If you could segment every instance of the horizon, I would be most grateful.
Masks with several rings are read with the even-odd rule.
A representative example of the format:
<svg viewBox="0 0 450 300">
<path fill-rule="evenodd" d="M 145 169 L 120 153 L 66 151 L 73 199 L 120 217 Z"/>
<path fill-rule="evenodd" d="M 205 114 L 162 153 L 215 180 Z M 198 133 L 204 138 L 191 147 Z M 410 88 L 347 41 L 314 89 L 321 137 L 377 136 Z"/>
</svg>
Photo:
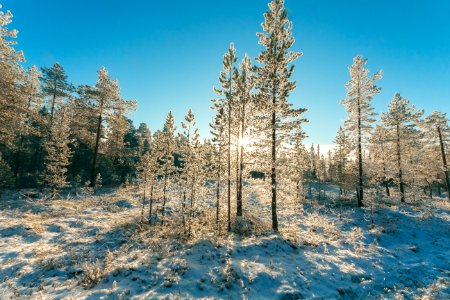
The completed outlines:
<svg viewBox="0 0 450 300">
<path fill-rule="evenodd" d="M 230 42 L 234 42 L 240 60 L 248 52 L 254 63 L 260 48 L 256 32 L 262 32 L 261 25 L 268 1 L 247 1 L 243 4 L 236 1 L 226 5 L 222 3 L 184 3 L 180 1 L 158 4 L 135 1 L 135 5 L 123 6 L 117 1 L 79 1 L 72 12 L 65 11 L 70 4 L 50 0 L 51 6 L 28 0 L 24 1 L 3 1 L 3 9 L 11 11 L 14 16 L 11 27 L 19 30 L 17 49 L 25 51 L 26 65 L 49 66 L 59 61 L 74 84 L 95 84 L 98 69 L 103 65 L 109 70 L 111 77 L 119 81 L 124 99 L 138 100 L 137 111 L 130 116 L 136 127 L 144 121 L 153 132 L 162 127 L 166 114 L 172 110 L 178 127 L 189 107 L 194 111 L 202 138 L 209 137 L 209 123 L 214 114 L 209 110 L 211 99 L 215 97 L 212 87 L 218 85 L 218 76 L 222 66 L 222 58 Z M 304 53 L 296 62 L 293 78 L 297 83 L 297 88 L 289 97 L 295 107 L 308 108 L 305 116 L 310 122 L 303 127 L 308 136 L 304 144 L 331 144 L 339 127 L 346 118 L 345 108 L 339 102 L 346 97 L 345 83 L 349 80 L 348 68 L 358 53 L 368 59 L 368 67 L 372 73 L 382 69 L 385 77 L 378 84 L 383 90 L 372 100 L 376 111 L 379 115 L 385 111 L 395 92 L 399 92 L 419 108 L 424 108 L 426 116 L 437 109 L 450 115 L 450 109 L 444 104 L 449 101 L 450 89 L 444 82 L 450 82 L 450 45 L 446 44 L 450 37 L 450 22 L 445 17 L 443 8 L 450 5 L 446 1 L 429 3 L 422 8 L 423 1 L 412 1 L 405 5 L 381 1 L 369 11 L 370 5 L 355 6 L 356 1 L 336 4 L 332 1 L 298 2 L 287 0 L 286 5 L 296 41 L 293 49 Z M 372 17 L 366 21 L 360 12 L 367 12 Z M 384 4 L 390 3 L 392 11 L 383 10 Z M 398 20 L 393 18 L 399 10 L 404 13 Z M 51 39 L 55 46 L 50 50 L 47 45 Z M 347 16 L 358 15 L 351 21 Z M 161 60 L 160 53 L 165 55 Z"/>
</svg>

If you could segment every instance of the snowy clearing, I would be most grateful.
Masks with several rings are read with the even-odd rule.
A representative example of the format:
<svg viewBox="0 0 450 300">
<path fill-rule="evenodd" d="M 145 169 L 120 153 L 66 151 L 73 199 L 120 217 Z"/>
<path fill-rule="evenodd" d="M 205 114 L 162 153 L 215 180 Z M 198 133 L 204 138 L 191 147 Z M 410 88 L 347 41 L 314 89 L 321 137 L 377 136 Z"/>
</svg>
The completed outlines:
<svg viewBox="0 0 450 300">
<path fill-rule="evenodd" d="M 450 295 L 450 269 L 448 257 L 450 250 L 450 206 L 443 200 L 435 200 L 425 207 L 395 206 L 375 210 L 372 226 L 369 209 L 361 210 L 345 205 L 341 221 L 336 209 L 316 203 L 300 206 L 296 214 L 288 214 L 281 208 L 281 231 L 279 235 L 266 231 L 256 236 L 242 237 L 234 234 L 217 236 L 215 230 L 205 230 L 188 241 L 179 240 L 170 234 L 170 229 L 159 225 L 139 227 L 140 209 L 139 195 L 128 191 L 118 191 L 114 193 L 80 199 L 58 200 L 47 202 L 22 198 L 15 194 L 2 202 L 0 213 L 0 293 L 2 299 L 16 298 L 29 299 L 93 299 L 156 298 L 257 299 L 366 298 L 447 299 Z"/>
</svg>

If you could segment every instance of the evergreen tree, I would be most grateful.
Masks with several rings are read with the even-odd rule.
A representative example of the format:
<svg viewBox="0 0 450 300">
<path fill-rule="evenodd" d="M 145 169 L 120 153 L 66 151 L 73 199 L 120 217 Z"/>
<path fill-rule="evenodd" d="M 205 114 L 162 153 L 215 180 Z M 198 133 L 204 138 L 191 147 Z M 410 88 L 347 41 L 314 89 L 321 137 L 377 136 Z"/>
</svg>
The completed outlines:
<svg viewBox="0 0 450 300">
<path fill-rule="evenodd" d="M 409 100 L 402 97 L 399 93 L 395 93 L 393 99 L 388 107 L 388 111 L 382 115 L 382 121 L 387 130 L 389 130 L 393 136 L 392 142 L 396 153 L 396 158 L 398 174 L 398 180 L 401 198 L 401 202 L 405 202 L 405 191 L 404 170 L 404 166 L 411 151 L 416 146 L 414 142 L 418 141 L 419 139 L 417 135 L 418 132 L 417 127 L 419 120 L 423 114 L 423 111 L 416 111 L 415 106 L 409 104 Z"/>
<path fill-rule="evenodd" d="M 13 174 L 10 167 L 7 163 L 3 158 L 1 152 L 0 153 L 0 199 L 4 189 L 9 188 L 13 186 Z"/>
<path fill-rule="evenodd" d="M 391 152 L 389 142 L 391 138 L 388 131 L 381 125 L 377 125 L 374 129 L 371 135 L 369 142 L 369 151 L 371 155 L 371 174 L 375 181 L 383 185 L 386 192 L 386 196 L 390 197 L 390 191 L 389 187 L 393 181 L 393 177 L 391 173 L 392 168 L 389 166 L 389 162 L 391 159 Z"/>
<path fill-rule="evenodd" d="M 17 131 L 23 125 L 26 109 L 26 103 L 28 96 L 24 90 L 24 82 L 26 82 L 26 76 L 21 64 L 25 60 L 22 51 L 16 51 L 14 48 L 17 43 L 14 39 L 17 37 L 17 30 L 9 30 L 8 26 L 12 21 L 12 15 L 10 11 L 4 12 L 0 10 L 0 144 L 10 147 L 15 139 Z"/>
<path fill-rule="evenodd" d="M 92 179 L 91 175 L 97 128 L 97 110 L 95 106 L 94 93 L 94 88 L 87 85 L 82 85 L 77 88 L 77 96 L 69 98 L 68 107 L 70 118 L 71 140 L 72 140 L 71 147 L 73 154 L 69 171 L 70 175 L 73 177 L 79 176 L 80 180 L 84 182 Z"/>
<path fill-rule="evenodd" d="M 255 85 L 255 81 L 252 63 L 250 58 L 246 54 L 240 65 L 240 71 L 237 75 L 236 85 L 237 89 L 236 94 L 236 105 L 238 124 L 237 143 L 240 147 L 240 150 L 236 152 L 239 162 L 237 168 L 238 173 L 237 180 L 237 217 L 242 216 L 243 178 L 245 161 L 245 147 L 248 146 L 249 139 L 247 130 L 249 129 L 253 107 L 254 97 L 253 92 Z"/>
<path fill-rule="evenodd" d="M 348 138 L 344 129 L 340 126 L 336 137 L 334 141 L 337 147 L 335 155 L 336 162 L 337 166 L 336 171 L 336 182 L 338 183 L 340 190 L 340 196 L 342 196 L 346 183 L 347 176 L 346 175 L 346 165 L 348 156 L 351 150 L 350 142 Z"/>
<path fill-rule="evenodd" d="M 195 194 L 196 176 L 198 172 L 198 164 L 197 149 L 193 148 L 198 145 L 193 144 L 198 142 L 198 132 L 195 126 L 195 117 L 191 109 L 189 109 L 182 124 L 183 132 L 181 136 L 182 140 L 181 153 L 182 168 L 183 168 L 181 177 L 182 201 L 182 214 L 183 228 L 186 229 L 186 204 L 188 193 L 189 191 L 191 200 L 190 204 L 189 219 L 193 217 L 193 209 L 195 198 Z"/>
<path fill-rule="evenodd" d="M 56 195 L 59 190 L 68 186 L 67 177 L 67 169 L 71 155 L 71 152 L 69 148 L 69 136 L 70 132 L 68 116 L 66 107 L 61 107 L 55 114 L 53 124 L 50 130 L 50 137 L 46 140 L 44 145 L 46 153 L 44 177 L 43 178 L 45 183 L 51 190 L 52 199 Z"/>
<path fill-rule="evenodd" d="M 31 158 L 30 152 L 32 151 L 31 147 L 26 143 L 32 138 L 39 138 L 42 134 L 42 128 L 43 122 L 42 117 L 39 113 L 41 107 L 43 103 L 40 91 L 41 86 L 40 85 L 39 78 L 40 74 L 37 67 L 33 66 L 27 70 L 24 85 L 24 91 L 28 99 L 23 114 L 24 118 L 23 122 L 18 129 L 16 129 L 17 134 L 16 149 L 14 157 L 14 177 L 18 179 L 19 171 L 25 169 L 25 164 L 30 164 Z"/>
<path fill-rule="evenodd" d="M 152 141 L 150 129 L 148 127 L 146 123 L 141 123 L 138 128 L 137 130 L 138 146 L 138 155 L 141 156 L 147 153 L 151 150 L 151 139 Z"/>
<path fill-rule="evenodd" d="M 129 127 L 129 123 L 125 116 L 129 111 L 134 109 L 135 105 L 135 101 L 128 101 L 123 99 L 120 95 L 120 88 L 117 80 L 113 80 L 109 77 L 108 72 L 103 66 L 98 72 L 98 78 L 95 88 L 91 90 L 87 90 L 87 93 L 91 94 L 94 101 L 95 114 L 97 118 L 96 124 L 95 143 L 91 171 L 91 184 L 94 184 L 95 180 L 98 155 L 100 147 L 101 139 L 107 136 L 109 141 L 108 146 L 109 154 L 116 158 L 121 156 L 120 152 L 123 147 L 123 139 L 125 134 Z M 108 134 L 103 133 L 107 124 L 109 129 Z"/>
<path fill-rule="evenodd" d="M 156 133 L 155 138 L 155 142 L 154 144 L 158 159 L 160 163 L 160 167 L 163 183 L 163 202 L 161 210 L 161 225 L 165 224 L 164 223 L 166 201 L 167 203 L 168 188 L 171 182 L 170 182 L 176 170 L 174 155 L 176 148 L 175 131 L 176 129 L 172 112 L 169 112 L 166 118 L 163 130 Z"/>
<path fill-rule="evenodd" d="M 438 145 L 442 163 L 440 168 L 444 174 L 445 183 L 447 190 L 447 196 L 450 201 L 450 183 L 447 159 L 447 152 L 448 146 L 450 139 L 450 127 L 448 124 L 448 120 L 445 113 L 438 112 L 434 112 L 425 118 L 424 127 L 429 142 L 428 143 L 432 145 Z"/>
<path fill-rule="evenodd" d="M 138 177 L 141 186 L 143 190 L 142 208 L 141 215 L 141 225 L 144 219 L 144 213 L 146 197 L 146 193 L 148 188 L 150 189 L 149 202 L 149 208 L 148 221 L 150 225 L 152 224 L 153 202 L 153 196 L 154 192 L 155 180 L 158 175 L 159 165 L 158 159 L 156 155 L 154 147 L 151 146 L 151 141 L 149 141 L 149 151 L 144 152 L 139 163 L 137 167 Z"/>
<path fill-rule="evenodd" d="M 220 99 L 213 99 L 214 106 L 217 110 L 222 109 L 224 110 L 227 124 L 227 189 L 228 219 L 228 231 L 231 231 L 231 159 L 232 123 L 234 111 L 233 110 L 233 103 L 235 95 L 235 91 L 233 89 L 236 71 L 234 65 L 237 60 L 235 53 L 234 43 L 231 43 L 229 49 L 223 59 L 223 69 L 220 74 L 219 81 L 221 85 L 221 89 L 214 88 L 215 93 L 224 97 Z"/>
<path fill-rule="evenodd" d="M 306 133 L 302 130 L 301 126 L 297 126 L 296 130 L 294 132 L 290 142 L 291 142 L 293 151 L 293 157 L 292 162 L 291 169 L 288 171 L 295 184 L 296 190 L 296 198 L 300 203 L 304 194 L 304 178 L 306 174 L 308 167 L 309 160 L 308 159 L 308 153 L 303 143 L 303 142 L 306 137 Z"/>
<path fill-rule="evenodd" d="M 350 139 L 355 147 L 358 164 L 358 187 L 357 192 L 358 206 L 362 208 L 364 195 L 363 188 L 364 183 L 363 160 L 363 145 L 367 136 L 372 128 L 375 114 L 371 104 L 373 96 L 380 92 L 380 88 L 375 85 L 376 81 L 382 78 L 382 72 L 377 72 L 370 78 L 369 71 L 365 66 L 368 59 L 363 59 L 360 54 L 353 59 L 353 64 L 349 69 L 351 80 L 346 84 L 347 92 L 347 98 L 341 102 L 345 107 L 348 114 L 348 118 L 345 122 L 346 130 L 348 130 Z"/>
<path fill-rule="evenodd" d="M 289 93 L 296 88 L 295 82 L 289 80 L 295 67 L 291 63 L 301 56 L 301 53 L 291 51 L 290 49 L 294 43 L 294 39 L 292 35 L 292 22 L 289 21 L 283 0 L 274 0 L 269 3 L 269 8 L 264 14 L 265 21 L 262 23 L 263 33 L 256 33 L 259 38 L 259 42 L 264 48 L 256 60 L 261 64 L 257 69 L 258 78 L 257 83 L 258 93 L 258 106 L 260 109 L 260 115 L 265 117 L 261 125 L 269 136 L 271 189 L 272 229 L 278 232 L 277 201 L 277 165 L 278 149 L 283 141 L 290 133 L 293 128 L 291 121 L 300 115 L 303 110 L 294 110 L 288 100 Z"/>
<path fill-rule="evenodd" d="M 49 113 L 48 127 L 50 131 L 51 126 L 52 127 L 55 111 L 65 103 L 65 101 L 71 94 L 74 90 L 74 87 L 68 81 L 68 77 L 65 72 L 63 68 L 60 64 L 56 63 L 51 67 L 42 67 L 41 69 L 42 75 L 41 79 L 42 83 L 42 91 L 44 96 L 48 97 L 47 101 L 47 105 L 49 108 L 50 115 Z"/>
<path fill-rule="evenodd" d="M 220 196 L 222 176 L 222 159 L 224 151 L 225 141 L 225 120 L 224 111 L 222 107 L 220 107 L 214 119 L 213 123 L 210 124 L 211 129 L 211 133 L 213 137 L 212 141 L 215 147 L 215 166 L 216 196 L 216 224 L 220 230 L 219 224 L 220 210 Z"/>
</svg>

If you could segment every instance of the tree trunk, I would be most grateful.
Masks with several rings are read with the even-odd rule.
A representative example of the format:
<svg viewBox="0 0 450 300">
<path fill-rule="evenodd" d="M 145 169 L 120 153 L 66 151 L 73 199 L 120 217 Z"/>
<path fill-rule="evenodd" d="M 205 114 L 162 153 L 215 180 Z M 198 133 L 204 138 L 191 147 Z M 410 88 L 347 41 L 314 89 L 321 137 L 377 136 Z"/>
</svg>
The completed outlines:
<svg viewBox="0 0 450 300">
<path fill-rule="evenodd" d="M 96 135 L 96 141 L 94 151 L 94 155 L 91 170 L 90 183 L 89 187 L 93 187 L 95 186 L 96 172 L 96 166 L 99 148 L 99 144 L 101 135 L 102 113 L 101 112 L 98 117 L 98 121 Z"/>
<path fill-rule="evenodd" d="M 401 126 L 397 125 L 397 162 L 399 174 L 399 182 L 400 186 L 401 202 L 404 203 L 405 201 L 405 194 L 403 178 L 403 173 L 401 165 L 401 154 L 400 135 L 400 127 Z"/>
<path fill-rule="evenodd" d="M 240 150 L 239 171 L 238 179 L 238 183 L 237 204 L 237 216 L 241 216 L 243 215 L 242 206 L 242 200 L 243 192 L 242 194 L 243 184 L 243 180 L 244 158 L 244 151 L 245 151 L 243 143 L 241 141 Z M 244 103 L 242 109 L 241 122 L 241 126 L 240 130 L 241 134 L 241 139 L 245 138 L 244 137 L 245 123 L 245 105 Z"/>
<path fill-rule="evenodd" d="M 147 179 L 145 174 L 144 183 L 144 187 L 142 203 L 141 218 L 140 222 L 141 224 L 142 225 L 144 217 L 145 199 L 146 197 L 146 189 Z"/>
<path fill-rule="evenodd" d="M 445 178 L 447 191 L 447 195 L 450 202 L 450 184 L 448 168 L 446 156 L 445 149 L 442 136 L 441 128 L 438 126 L 437 128 L 438 130 L 440 145 L 443 163 Z"/>
<path fill-rule="evenodd" d="M 186 234 L 186 222 L 185 218 L 186 204 L 186 191 L 183 191 L 183 195 L 182 208 L 182 219 L 183 229 Z"/>
<path fill-rule="evenodd" d="M 271 152 L 271 183 L 272 201 L 271 205 L 272 211 L 272 229 L 277 232 L 278 230 L 277 207 L 277 197 L 276 174 L 276 118 L 275 107 L 276 101 L 274 93 L 273 100 L 273 108 L 271 124 L 272 129 Z"/>
<path fill-rule="evenodd" d="M 221 172 L 221 157 L 222 153 L 221 152 L 222 148 L 220 144 L 219 146 L 219 150 L 218 157 L 219 155 L 218 164 L 217 180 L 216 187 L 216 223 L 218 227 L 219 231 L 220 230 L 219 226 L 219 222 L 220 198 L 220 192 Z"/>
<path fill-rule="evenodd" d="M 164 176 L 163 191 L 163 203 L 162 208 L 161 227 L 164 223 L 165 212 L 166 196 L 167 185 L 168 175 L 168 167 L 166 164 Z"/>
<path fill-rule="evenodd" d="M 53 125 L 53 122 L 55 106 L 56 98 L 56 82 L 54 87 L 55 89 L 55 90 L 53 94 L 51 108 L 50 117 L 49 128 L 50 130 Z"/>
<path fill-rule="evenodd" d="M 195 191 L 196 193 L 195 188 L 196 175 L 194 172 L 193 177 L 191 189 L 191 201 L 190 205 L 191 205 L 190 211 L 189 228 L 189 235 L 191 235 L 192 221 L 194 217 L 194 207 Z"/>
<path fill-rule="evenodd" d="M 17 152 L 16 153 L 14 161 L 15 162 L 14 171 L 14 178 L 16 178 L 16 183 L 17 185 L 17 181 L 20 167 L 19 168 L 20 162 L 20 156 L 22 152 L 23 148 L 24 139 L 24 135 L 22 134 L 21 133 Z M 26 112 L 25 116 L 27 120 L 26 122 L 28 123 L 30 118 L 31 119 L 33 120 L 30 116 L 28 112 L 30 110 L 32 101 L 32 97 L 31 95 L 28 99 L 27 110 L 27 114 Z M 31 88 L 34 88 L 34 85 L 31 85 Z"/>
<path fill-rule="evenodd" d="M 152 222 L 152 214 L 153 198 L 153 193 L 154 183 L 152 178 L 152 180 L 150 190 L 150 195 L 149 212 L 149 223 L 151 226 Z"/>
<path fill-rule="evenodd" d="M 20 157 L 22 153 L 23 144 L 24 140 L 24 136 L 21 134 L 20 140 L 19 142 L 18 149 L 15 154 L 14 163 L 15 164 L 14 169 L 14 178 L 18 178 L 19 169 L 20 163 Z"/>
<path fill-rule="evenodd" d="M 191 206 L 190 217 L 193 218 L 194 216 L 194 208 L 195 192 L 195 186 L 196 176 L 194 173 L 193 177 L 191 189 Z"/>
<path fill-rule="evenodd" d="M 239 200 L 239 190 L 240 168 L 239 149 L 240 149 L 239 142 L 240 144 L 240 140 L 239 138 L 240 134 L 238 131 L 237 136 L 238 138 L 236 142 L 236 189 L 236 216 L 242 216 L 242 202 L 240 198 Z"/>
<path fill-rule="evenodd" d="M 228 224 L 227 228 L 230 233 L 231 229 L 231 126 L 232 106 L 231 102 L 232 88 L 232 72 L 230 69 L 230 93 L 229 95 L 230 99 L 228 99 L 228 142 L 227 146 L 228 150 L 227 164 L 228 162 L 227 169 L 228 167 L 227 174 L 227 182 L 228 192 L 227 196 L 228 212 Z"/>
<path fill-rule="evenodd" d="M 358 198 L 358 207 L 362 207 L 364 206 L 362 201 L 363 201 L 364 196 L 363 185 L 363 172 L 362 151 L 362 143 L 361 122 L 361 113 L 360 111 L 361 109 L 359 105 L 358 107 L 359 116 L 358 121 L 358 170 L 359 178 L 357 194 L 358 195 L 357 200 Z"/>
<path fill-rule="evenodd" d="M 386 180 L 385 179 L 385 184 L 386 194 L 389 198 L 390 197 L 389 182 Z"/>
</svg>

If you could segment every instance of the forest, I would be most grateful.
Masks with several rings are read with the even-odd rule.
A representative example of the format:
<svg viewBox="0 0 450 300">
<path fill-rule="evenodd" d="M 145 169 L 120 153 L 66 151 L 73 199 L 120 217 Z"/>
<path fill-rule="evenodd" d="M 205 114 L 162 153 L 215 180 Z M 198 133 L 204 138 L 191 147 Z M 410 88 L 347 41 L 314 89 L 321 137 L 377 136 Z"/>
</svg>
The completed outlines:
<svg viewBox="0 0 450 300">
<path fill-rule="evenodd" d="M 261 32 L 255 33 L 262 52 L 253 59 L 231 45 L 216 62 L 223 66 L 214 89 L 216 96 L 208 104 L 214 115 L 208 138 L 201 137 L 194 112 L 189 108 L 183 120 L 175 120 L 171 111 L 159 129 L 149 127 L 146 123 L 133 124 L 132 112 L 139 109 L 139 100 L 123 99 L 119 82 L 104 66 L 98 71 L 96 84 L 75 86 L 61 64 L 25 67 L 25 55 L 17 44 L 17 32 L 12 27 L 12 13 L 0 7 L 0 263 L 0 298 L 93 299 L 161 298 L 324 299 L 335 298 L 444 299 L 450 295 L 450 268 L 448 261 L 450 246 L 450 182 L 448 168 L 450 137 L 449 119 L 443 111 L 425 112 L 406 97 L 396 92 L 382 114 L 376 113 L 371 100 L 382 91 L 378 81 L 384 76 L 382 71 L 370 72 L 368 59 L 359 54 L 349 60 L 347 93 L 337 97 L 348 117 L 336 131 L 333 150 L 321 151 L 320 144 L 307 145 L 305 128 L 307 107 L 294 107 L 289 98 L 297 86 L 291 77 L 303 53 L 292 50 L 295 40 L 283 0 L 272 0 L 263 16 Z"/>
</svg>

